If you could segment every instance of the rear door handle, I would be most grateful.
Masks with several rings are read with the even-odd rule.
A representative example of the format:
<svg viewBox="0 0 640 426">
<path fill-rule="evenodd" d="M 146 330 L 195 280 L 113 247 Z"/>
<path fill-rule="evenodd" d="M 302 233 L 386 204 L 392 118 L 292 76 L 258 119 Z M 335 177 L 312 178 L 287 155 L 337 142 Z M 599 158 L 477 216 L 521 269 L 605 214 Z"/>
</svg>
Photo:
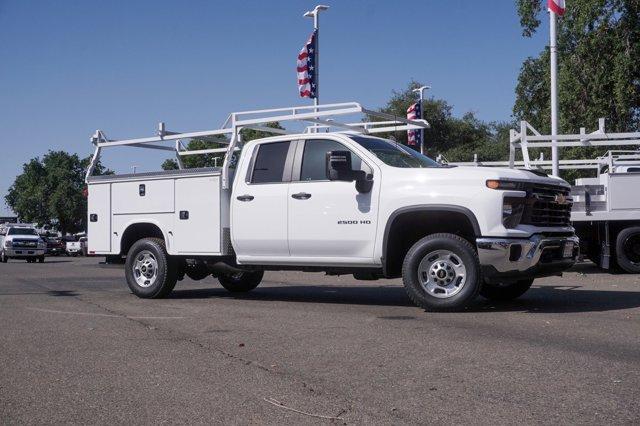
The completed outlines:
<svg viewBox="0 0 640 426">
<path fill-rule="evenodd" d="M 250 195 L 242 195 L 237 197 L 237 200 L 245 202 L 250 201 L 252 201 L 254 198 L 254 196 Z"/>
<path fill-rule="evenodd" d="M 292 198 L 296 199 L 305 200 L 311 198 L 311 194 L 303 192 L 299 192 L 301 193 L 292 194 Z"/>
</svg>

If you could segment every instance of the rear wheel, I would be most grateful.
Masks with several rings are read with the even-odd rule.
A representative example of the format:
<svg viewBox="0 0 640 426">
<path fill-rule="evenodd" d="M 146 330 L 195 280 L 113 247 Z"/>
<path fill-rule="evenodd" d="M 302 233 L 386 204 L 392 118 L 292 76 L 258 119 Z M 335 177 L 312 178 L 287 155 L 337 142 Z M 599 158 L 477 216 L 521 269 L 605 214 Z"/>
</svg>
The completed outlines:
<svg viewBox="0 0 640 426">
<path fill-rule="evenodd" d="M 144 298 L 161 298 L 166 296 L 174 289 L 177 279 L 177 266 L 175 260 L 168 255 L 166 250 L 164 240 L 155 238 L 146 238 L 140 240 L 133 244 L 127 255 L 127 259 L 125 265 L 125 271 L 127 283 L 132 292 L 139 297 Z"/>
<path fill-rule="evenodd" d="M 499 301 L 506 301 L 516 299 L 528 291 L 535 279 L 524 279 L 509 283 L 484 283 L 480 291 L 480 294 L 487 299 Z"/>
<path fill-rule="evenodd" d="M 218 280 L 223 287 L 228 291 L 234 293 L 241 293 L 250 291 L 256 288 L 262 280 L 264 273 L 263 271 L 245 271 L 232 274 L 219 276 Z"/>
<path fill-rule="evenodd" d="M 45 259 L 45 256 L 39 256 L 38 260 L 40 263 L 44 263 Z"/>
<path fill-rule="evenodd" d="M 473 246 L 466 240 L 454 234 L 441 233 L 431 235 L 421 239 L 412 246 L 406 255 L 403 265 L 402 272 L 403 282 L 409 298 L 418 306 L 430 311 L 444 311 L 457 310 L 463 308 L 476 298 L 480 288 L 480 268 L 477 254 Z"/>
<path fill-rule="evenodd" d="M 640 227 L 629 227 L 619 232 L 616 241 L 616 259 L 619 266 L 625 271 L 629 273 L 640 273 Z"/>
</svg>

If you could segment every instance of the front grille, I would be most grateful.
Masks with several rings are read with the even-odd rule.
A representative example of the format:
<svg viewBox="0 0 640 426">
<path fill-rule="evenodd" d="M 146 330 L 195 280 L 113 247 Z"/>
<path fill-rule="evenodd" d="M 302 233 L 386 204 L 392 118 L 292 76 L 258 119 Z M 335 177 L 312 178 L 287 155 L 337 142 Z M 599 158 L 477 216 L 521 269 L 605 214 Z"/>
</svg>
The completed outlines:
<svg viewBox="0 0 640 426">
<path fill-rule="evenodd" d="M 542 227 L 548 227 L 569 226 L 572 202 L 569 196 L 570 189 L 566 187 L 557 185 L 534 183 L 527 188 L 527 197 L 533 201 L 526 205 L 521 223 L 522 224 L 532 225 Z M 567 199 L 564 204 L 558 202 L 558 197 Z"/>
<path fill-rule="evenodd" d="M 13 247 L 24 247 L 26 248 L 37 247 L 37 242 L 32 240 L 13 240 L 12 243 Z"/>
</svg>

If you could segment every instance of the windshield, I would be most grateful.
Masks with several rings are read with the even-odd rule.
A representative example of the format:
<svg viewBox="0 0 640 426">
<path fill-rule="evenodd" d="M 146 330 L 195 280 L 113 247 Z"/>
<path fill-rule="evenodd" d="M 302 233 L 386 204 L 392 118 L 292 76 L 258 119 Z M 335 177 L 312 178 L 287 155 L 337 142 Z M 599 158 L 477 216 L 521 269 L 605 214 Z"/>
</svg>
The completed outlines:
<svg viewBox="0 0 640 426">
<path fill-rule="evenodd" d="M 32 235 L 36 236 L 38 235 L 35 229 L 29 228 L 17 228 L 13 227 L 15 228 L 9 228 L 7 235 Z"/>
<path fill-rule="evenodd" d="M 410 148 L 386 139 L 358 136 L 350 136 L 350 138 L 369 151 L 386 164 L 394 167 L 405 168 L 425 168 L 442 167 L 439 163 L 429 158 Z"/>
</svg>

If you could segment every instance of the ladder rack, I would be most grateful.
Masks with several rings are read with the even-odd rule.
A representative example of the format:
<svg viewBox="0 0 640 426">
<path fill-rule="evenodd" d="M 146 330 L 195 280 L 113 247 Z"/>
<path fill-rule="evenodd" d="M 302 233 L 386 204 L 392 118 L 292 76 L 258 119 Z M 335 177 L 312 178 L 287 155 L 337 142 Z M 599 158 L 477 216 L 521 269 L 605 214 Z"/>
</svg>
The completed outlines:
<svg viewBox="0 0 640 426">
<path fill-rule="evenodd" d="M 180 132 L 168 131 L 164 122 L 160 122 L 155 136 L 141 138 L 117 140 L 109 139 L 102 130 L 96 130 L 91 140 L 95 148 L 86 176 L 87 181 L 94 171 L 103 149 L 119 146 L 130 146 L 174 152 L 180 168 L 184 168 L 181 157 L 188 155 L 196 155 L 214 153 L 225 153 L 222 169 L 222 185 L 224 189 L 229 189 L 229 169 L 231 165 L 233 153 L 241 150 L 242 143 L 240 131 L 244 128 L 268 132 L 274 134 L 290 134 L 301 133 L 269 127 L 267 123 L 296 121 L 314 125 L 305 127 L 304 133 L 314 133 L 321 129 L 328 131 L 334 128 L 362 134 L 373 134 L 394 131 L 413 130 L 429 128 L 427 120 L 412 120 L 365 108 L 357 102 L 342 103 L 308 106 L 302 106 L 235 112 L 230 114 L 220 128 L 212 130 L 189 132 Z M 221 144 L 227 147 L 196 150 L 189 150 L 182 141 L 195 138 L 202 139 Z M 343 123 L 335 118 L 355 114 L 363 115 L 372 119 L 379 119 L 382 121 L 367 121 Z M 163 145 L 167 141 L 173 142 L 173 146 Z"/>
<path fill-rule="evenodd" d="M 559 169 L 596 169 L 599 175 L 602 166 L 609 165 L 610 169 L 615 166 L 640 160 L 640 132 L 614 133 L 605 133 L 605 121 L 602 117 L 598 123 L 598 130 L 587 134 L 585 128 L 581 128 L 579 134 L 556 135 L 543 135 L 526 121 L 520 121 L 520 131 L 514 130 L 510 131 L 509 161 L 480 161 L 476 153 L 472 162 L 452 162 L 448 164 L 469 166 L 508 167 L 512 168 L 519 167 L 551 170 L 553 166 L 552 161 L 545 159 L 543 153 L 536 159 L 530 159 L 529 148 L 549 148 L 555 145 L 560 149 L 570 147 L 600 147 L 604 146 L 613 147 L 623 146 L 637 148 L 633 150 L 613 150 L 600 157 L 593 159 L 575 159 L 559 160 Z M 522 160 L 516 161 L 516 149 L 522 149 Z"/>
</svg>

